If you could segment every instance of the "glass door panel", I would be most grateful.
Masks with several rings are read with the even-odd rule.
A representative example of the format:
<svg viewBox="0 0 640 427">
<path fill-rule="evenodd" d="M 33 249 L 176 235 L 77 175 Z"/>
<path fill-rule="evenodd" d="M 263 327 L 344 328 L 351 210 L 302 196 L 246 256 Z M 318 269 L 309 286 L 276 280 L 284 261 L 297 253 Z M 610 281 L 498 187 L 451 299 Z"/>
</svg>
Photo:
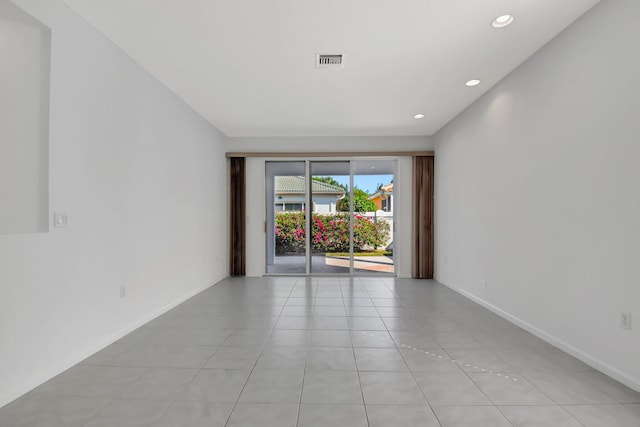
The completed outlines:
<svg viewBox="0 0 640 427">
<path fill-rule="evenodd" d="M 394 274 L 395 270 L 393 255 L 394 220 L 393 215 L 393 194 L 395 167 L 397 163 L 393 160 L 355 160 L 353 164 L 354 233 L 353 237 L 354 259 L 354 274 L 367 274 L 371 273 Z"/>
<path fill-rule="evenodd" d="M 324 274 L 351 274 L 350 237 L 351 226 L 349 210 L 350 161 L 333 162 L 315 161 L 310 163 L 311 187 L 310 209 L 312 213 L 310 242 L 311 248 L 311 257 L 310 272 Z"/>
<path fill-rule="evenodd" d="M 307 192 L 305 166 L 304 160 L 296 162 L 265 162 L 266 175 L 267 229 L 266 238 L 266 272 L 280 274 L 306 274 L 306 206 Z"/>
</svg>

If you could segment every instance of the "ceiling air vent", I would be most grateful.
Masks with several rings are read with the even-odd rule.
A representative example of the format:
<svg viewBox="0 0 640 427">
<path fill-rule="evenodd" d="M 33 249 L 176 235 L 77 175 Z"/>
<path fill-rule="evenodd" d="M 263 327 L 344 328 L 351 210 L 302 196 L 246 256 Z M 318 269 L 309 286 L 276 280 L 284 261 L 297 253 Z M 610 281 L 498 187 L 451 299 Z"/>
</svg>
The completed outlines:
<svg viewBox="0 0 640 427">
<path fill-rule="evenodd" d="M 316 54 L 316 68 L 343 68 L 343 54 Z"/>
</svg>

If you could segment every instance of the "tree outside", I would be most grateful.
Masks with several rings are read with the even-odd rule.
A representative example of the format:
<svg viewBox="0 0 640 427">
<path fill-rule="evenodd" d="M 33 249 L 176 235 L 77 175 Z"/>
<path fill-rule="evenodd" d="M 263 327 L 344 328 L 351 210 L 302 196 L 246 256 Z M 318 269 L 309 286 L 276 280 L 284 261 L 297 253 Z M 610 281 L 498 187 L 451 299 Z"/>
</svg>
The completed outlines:
<svg viewBox="0 0 640 427">
<path fill-rule="evenodd" d="M 374 202 L 369 199 L 369 194 L 362 190 L 356 187 L 353 192 L 354 204 L 354 212 L 375 212 L 377 208 Z M 348 196 L 337 202 L 337 210 L 343 212 L 349 212 L 350 207 L 349 198 Z"/>
</svg>

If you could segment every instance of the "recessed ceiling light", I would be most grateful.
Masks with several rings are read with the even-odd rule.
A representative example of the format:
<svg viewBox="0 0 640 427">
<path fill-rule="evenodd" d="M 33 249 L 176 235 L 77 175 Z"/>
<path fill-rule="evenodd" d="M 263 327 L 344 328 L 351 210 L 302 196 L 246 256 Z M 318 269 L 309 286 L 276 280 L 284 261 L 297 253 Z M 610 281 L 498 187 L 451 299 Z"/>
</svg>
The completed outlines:
<svg viewBox="0 0 640 427">
<path fill-rule="evenodd" d="M 412 117 L 415 119 L 421 119 L 425 117 L 425 115 L 423 114 L 417 114 Z"/>
<path fill-rule="evenodd" d="M 476 79 L 474 79 L 467 81 L 465 84 L 466 86 L 471 87 L 476 86 L 480 84 L 480 80 Z"/>
<path fill-rule="evenodd" d="M 492 26 L 496 28 L 501 28 L 505 27 L 509 25 L 513 22 L 514 18 L 512 15 L 506 14 L 498 17 L 493 21 Z"/>
</svg>

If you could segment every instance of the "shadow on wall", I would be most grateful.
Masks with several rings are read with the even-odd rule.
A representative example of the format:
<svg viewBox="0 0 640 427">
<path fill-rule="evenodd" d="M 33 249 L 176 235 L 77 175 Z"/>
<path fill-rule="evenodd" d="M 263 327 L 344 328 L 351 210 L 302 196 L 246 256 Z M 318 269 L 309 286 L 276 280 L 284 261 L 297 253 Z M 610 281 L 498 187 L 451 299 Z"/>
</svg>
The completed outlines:
<svg viewBox="0 0 640 427">
<path fill-rule="evenodd" d="M 0 209 L 0 234 L 48 232 L 48 156 L 49 95 L 51 41 L 51 30 L 9 1 L 0 1 L 0 39 L 2 43 L 0 91 L 0 173 L 0 201 L 11 209 Z"/>
</svg>

